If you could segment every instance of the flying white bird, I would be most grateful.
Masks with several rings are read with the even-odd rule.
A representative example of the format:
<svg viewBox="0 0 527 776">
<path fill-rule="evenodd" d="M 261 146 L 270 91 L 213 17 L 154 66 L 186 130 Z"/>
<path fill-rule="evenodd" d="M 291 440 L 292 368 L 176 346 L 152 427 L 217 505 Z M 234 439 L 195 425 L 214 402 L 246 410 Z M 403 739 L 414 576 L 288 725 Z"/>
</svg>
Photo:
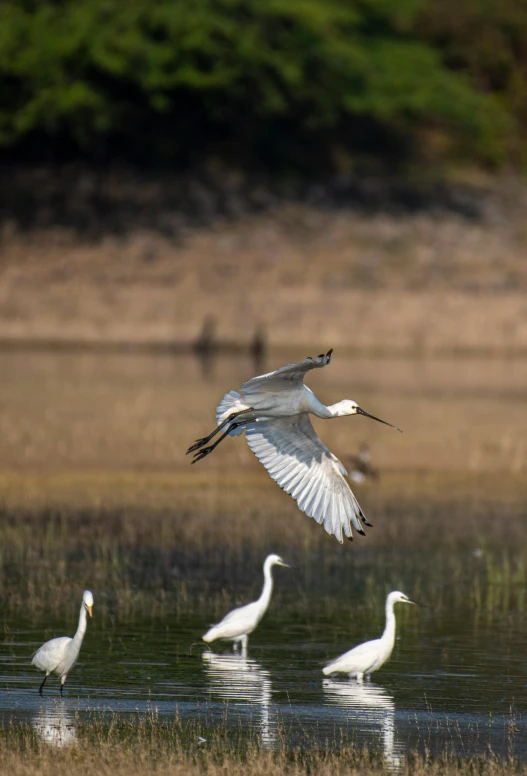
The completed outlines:
<svg viewBox="0 0 527 776">
<path fill-rule="evenodd" d="M 225 616 L 221 622 L 212 626 L 206 634 L 202 637 L 205 642 L 209 643 L 218 639 L 230 640 L 234 642 L 234 650 L 240 642 L 242 646 L 242 655 L 246 656 L 248 643 L 248 636 L 254 631 L 269 607 L 273 586 L 272 566 L 276 565 L 289 567 L 277 554 L 271 554 L 266 559 L 263 566 L 264 576 L 264 584 L 262 592 L 258 600 L 233 610 Z"/>
<path fill-rule="evenodd" d="M 335 659 L 323 668 L 323 673 L 327 675 L 338 673 L 348 674 L 350 678 L 356 677 L 361 683 L 365 675 L 367 679 L 371 673 L 379 669 L 390 657 L 394 647 L 396 626 L 394 604 L 398 602 L 421 605 L 410 599 L 403 593 L 399 591 L 394 591 L 388 594 L 385 607 L 386 611 L 386 622 L 385 629 L 381 638 L 364 643 L 357 646 Z"/>
<path fill-rule="evenodd" d="M 39 690 L 41 696 L 44 685 L 49 675 L 53 673 L 60 677 L 60 693 L 62 697 L 63 687 L 69 672 L 73 667 L 78 657 L 87 626 L 86 612 L 92 617 L 93 595 L 89 590 L 84 590 L 77 631 L 73 638 L 67 637 L 61 637 L 55 638 L 43 644 L 33 656 L 32 664 L 46 673 Z"/>
<path fill-rule="evenodd" d="M 347 472 L 343 465 L 320 440 L 311 424 L 309 413 L 324 419 L 356 415 L 362 415 L 401 430 L 371 415 L 360 408 L 355 401 L 346 399 L 329 406 L 322 404 L 302 380 L 308 371 L 330 364 L 332 349 L 327 354 L 289 365 L 245 382 L 238 391 L 232 390 L 225 395 L 216 410 L 218 427 L 205 438 L 198 440 L 186 451 L 195 453 L 193 464 L 210 454 L 227 435 L 240 435 L 245 430 L 248 445 L 276 482 L 297 501 L 299 508 L 323 526 L 342 543 L 343 535 L 352 540 L 352 524 L 359 533 L 365 534 L 361 523 L 370 526 L 346 480 Z M 226 426 L 224 433 L 210 446 L 205 445 Z"/>
</svg>

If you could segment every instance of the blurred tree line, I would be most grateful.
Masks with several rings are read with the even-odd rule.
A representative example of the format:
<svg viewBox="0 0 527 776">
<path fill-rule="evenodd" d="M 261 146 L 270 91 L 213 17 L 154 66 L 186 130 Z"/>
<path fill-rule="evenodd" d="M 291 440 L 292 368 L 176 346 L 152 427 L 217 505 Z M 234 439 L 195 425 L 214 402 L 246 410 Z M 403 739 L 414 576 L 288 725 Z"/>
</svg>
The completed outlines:
<svg viewBox="0 0 527 776">
<path fill-rule="evenodd" d="M 169 164 L 180 169 L 212 159 L 231 164 L 274 169 L 353 169 L 359 159 L 376 159 L 384 165 L 428 162 L 433 165 L 457 162 L 524 165 L 527 161 L 527 0 L 201 0 L 2 0 L 0 7 L 0 154 L 3 158 L 34 161 L 62 161 L 81 158 L 103 164 L 112 158 L 145 165 Z"/>
</svg>

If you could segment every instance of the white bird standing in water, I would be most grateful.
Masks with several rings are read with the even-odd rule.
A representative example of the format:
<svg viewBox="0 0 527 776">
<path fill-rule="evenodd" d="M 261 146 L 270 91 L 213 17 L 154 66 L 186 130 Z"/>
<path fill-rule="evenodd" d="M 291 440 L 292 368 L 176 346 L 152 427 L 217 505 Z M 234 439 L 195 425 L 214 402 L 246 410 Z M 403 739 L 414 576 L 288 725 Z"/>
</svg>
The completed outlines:
<svg viewBox="0 0 527 776">
<path fill-rule="evenodd" d="M 221 622 L 212 626 L 206 634 L 202 637 L 205 642 L 209 643 L 217 639 L 232 640 L 236 651 L 239 642 L 242 646 L 242 655 L 247 656 L 248 636 L 254 631 L 269 607 L 273 586 L 272 566 L 276 565 L 289 567 L 277 554 L 271 554 L 266 559 L 263 566 L 264 576 L 264 584 L 262 592 L 258 600 L 233 610 L 225 616 Z"/>
<path fill-rule="evenodd" d="M 248 445 L 276 482 L 296 500 L 300 509 L 321 524 L 342 543 L 343 535 L 352 539 L 352 524 L 359 533 L 364 534 L 362 524 L 370 526 L 346 480 L 347 472 L 343 465 L 319 439 L 309 419 L 309 413 L 324 419 L 356 415 L 363 415 L 389 426 L 393 425 L 373 416 L 361 409 L 355 401 L 346 399 L 329 406 L 323 405 L 303 382 L 306 372 L 330 364 L 332 349 L 327 354 L 289 365 L 267 374 L 253 378 L 242 385 L 239 391 L 233 390 L 226 394 L 216 409 L 217 427 L 210 435 L 197 441 L 186 451 L 195 453 L 192 463 L 196 463 L 214 450 L 226 436 L 245 433 Z M 206 446 L 209 441 L 226 426 L 225 431 L 213 445 Z"/>
<path fill-rule="evenodd" d="M 348 674 L 350 678 L 356 677 L 359 682 L 363 682 L 363 677 L 369 678 L 370 674 L 380 668 L 390 657 L 394 648 L 396 627 L 394 604 L 398 602 L 421 605 L 410 599 L 403 593 L 399 591 L 394 591 L 388 594 L 385 607 L 386 611 L 386 622 L 385 629 L 381 638 L 358 645 L 332 661 L 323 668 L 323 673 L 327 675 L 338 673 Z"/>
<path fill-rule="evenodd" d="M 49 675 L 53 673 L 60 677 L 60 694 L 63 695 L 63 686 L 69 672 L 76 663 L 87 627 L 87 613 L 92 617 L 93 595 L 89 590 L 84 590 L 77 631 L 73 638 L 67 637 L 61 637 L 55 638 L 43 644 L 33 656 L 32 664 L 46 673 L 39 690 L 41 696 L 44 685 Z"/>
</svg>

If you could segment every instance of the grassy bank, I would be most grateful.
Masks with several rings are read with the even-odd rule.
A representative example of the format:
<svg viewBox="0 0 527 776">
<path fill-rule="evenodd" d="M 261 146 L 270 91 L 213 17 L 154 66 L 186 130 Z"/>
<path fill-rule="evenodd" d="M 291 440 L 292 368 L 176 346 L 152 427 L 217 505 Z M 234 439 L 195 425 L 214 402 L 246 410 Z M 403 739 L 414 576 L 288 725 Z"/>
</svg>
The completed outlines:
<svg viewBox="0 0 527 776">
<path fill-rule="evenodd" d="M 278 551 L 299 570 L 286 580 L 294 611 L 308 613 L 314 585 L 328 586 L 324 606 L 330 606 L 336 580 L 359 593 L 357 606 L 376 612 L 382 605 L 386 584 L 412 586 L 414 596 L 433 601 L 436 609 L 470 602 L 473 611 L 523 611 L 526 604 L 527 559 L 523 548 L 525 485 L 520 478 L 508 478 L 505 499 L 496 496 L 496 481 L 488 477 L 476 480 L 399 476 L 385 479 L 382 490 L 364 497 L 374 524 L 366 536 L 341 546 L 295 508 L 273 484 L 259 478 L 228 478 L 211 484 L 201 477 L 118 475 L 114 477 L 65 476 L 46 479 L 45 489 L 31 476 L 0 477 L 2 516 L 0 524 L 0 578 L 4 609 L 67 614 L 71 606 L 71 591 L 82 585 L 101 592 L 97 608 L 102 617 L 114 612 L 156 616 L 212 611 L 219 615 L 226 607 L 236 605 L 241 589 L 248 595 L 260 585 L 258 569 L 266 552 Z M 378 572 L 364 574 L 374 558 Z"/>
<path fill-rule="evenodd" d="M 394 763 L 383 760 L 381 755 L 358 748 L 339 737 L 322 748 L 314 747 L 290 749 L 279 742 L 275 750 L 267 751 L 258 745 L 256 732 L 235 733 L 219 729 L 212 733 L 198 724 L 185 725 L 178 722 L 164 722 L 147 717 L 138 722 L 116 720 L 114 724 L 96 722 L 80 724 L 71 738 L 71 731 L 62 731 L 64 744 L 60 750 L 40 740 L 35 730 L 23 727 L 3 729 L 0 733 L 0 770 L 13 776 L 50 776 L 64 771 L 74 776 L 139 776 L 150 774 L 161 776 L 219 776 L 224 774 L 262 776 L 269 774 L 276 776 L 336 776 L 378 776 L 394 772 Z M 395 768 L 397 772 L 411 776 L 499 776 L 526 773 L 526 767 L 512 759 L 495 757 L 491 751 L 487 757 L 457 757 L 449 753 L 430 758 L 414 752 L 407 755 Z M 61 727 L 57 725 L 54 732 L 56 743 L 61 741 Z"/>
</svg>

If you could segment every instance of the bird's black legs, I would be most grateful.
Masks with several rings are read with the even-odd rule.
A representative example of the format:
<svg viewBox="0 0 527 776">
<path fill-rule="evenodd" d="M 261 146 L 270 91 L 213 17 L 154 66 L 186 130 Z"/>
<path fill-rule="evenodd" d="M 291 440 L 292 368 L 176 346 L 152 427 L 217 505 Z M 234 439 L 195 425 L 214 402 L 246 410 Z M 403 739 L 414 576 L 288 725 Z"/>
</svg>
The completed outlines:
<svg viewBox="0 0 527 776">
<path fill-rule="evenodd" d="M 43 688 L 48 677 L 48 675 L 45 675 L 44 679 L 39 688 L 39 693 L 41 697 L 43 694 Z"/>
<path fill-rule="evenodd" d="M 213 451 L 232 431 L 240 426 L 245 425 L 245 421 L 240 421 L 231 424 L 227 429 L 219 438 L 214 444 L 208 447 L 203 447 L 196 452 L 192 464 L 193 464 L 205 457 Z"/>
<path fill-rule="evenodd" d="M 62 699 L 63 696 L 63 685 L 61 682 L 60 687 L 60 695 Z"/>
<path fill-rule="evenodd" d="M 188 448 L 187 453 L 188 454 L 197 450 L 208 442 L 223 428 L 228 424 L 232 422 L 235 418 L 242 414 L 253 411 L 253 408 L 249 408 L 232 413 L 219 424 L 213 432 L 206 437 L 198 440 L 190 447 Z"/>
</svg>

